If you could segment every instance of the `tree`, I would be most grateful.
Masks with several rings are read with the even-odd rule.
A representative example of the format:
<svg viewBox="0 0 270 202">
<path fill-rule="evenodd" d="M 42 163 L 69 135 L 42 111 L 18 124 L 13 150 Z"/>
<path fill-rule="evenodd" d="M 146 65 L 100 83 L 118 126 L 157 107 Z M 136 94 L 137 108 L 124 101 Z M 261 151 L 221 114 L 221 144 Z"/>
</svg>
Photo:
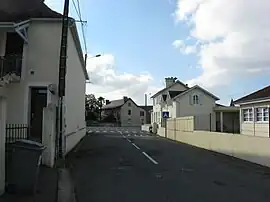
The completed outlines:
<svg viewBox="0 0 270 202">
<path fill-rule="evenodd" d="M 101 121 L 101 116 L 102 108 L 105 102 L 105 98 L 101 97 L 100 96 L 97 100 L 97 104 L 99 109 L 99 117 Z"/>
<path fill-rule="evenodd" d="M 89 95 L 85 95 L 85 104 L 86 116 L 86 120 L 97 120 L 97 119 L 99 112 L 98 102 L 96 98 L 95 99 L 95 95 L 91 94 L 87 94 Z"/>
</svg>

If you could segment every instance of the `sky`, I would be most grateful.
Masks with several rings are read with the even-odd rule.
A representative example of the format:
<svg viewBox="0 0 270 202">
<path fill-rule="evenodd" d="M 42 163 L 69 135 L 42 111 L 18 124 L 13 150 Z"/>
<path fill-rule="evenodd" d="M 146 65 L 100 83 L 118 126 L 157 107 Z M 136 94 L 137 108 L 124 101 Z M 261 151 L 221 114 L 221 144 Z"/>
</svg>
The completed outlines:
<svg viewBox="0 0 270 202">
<path fill-rule="evenodd" d="M 88 94 L 92 93 L 97 97 L 101 96 L 108 100 L 120 99 L 124 96 L 130 97 L 138 104 L 144 104 L 144 94 L 148 94 L 148 105 L 151 101 L 150 96 L 164 87 L 165 77 L 174 77 L 190 86 L 199 85 L 219 97 L 221 104 L 228 104 L 232 98 L 236 99 L 266 86 L 270 85 L 270 23 L 269 19 L 270 1 L 266 0 L 253 1 L 241 0 L 104 0 L 79 0 L 81 10 L 82 20 L 87 21 L 85 29 L 88 58 L 87 68 L 91 83 L 87 84 L 86 90 Z M 63 9 L 63 0 L 45 0 L 46 4 L 52 9 L 62 13 Z M 70 15 L 76 19 L 80 19 L 72 0 L 70 0 Z M 80 23 L 78 24 L 82 45 L 83 41 Z M 102 56 L 97 58 L 91 57 L 98 54 Z M 78 0 L 74 0 L 76 7 Z"/>
</svg>

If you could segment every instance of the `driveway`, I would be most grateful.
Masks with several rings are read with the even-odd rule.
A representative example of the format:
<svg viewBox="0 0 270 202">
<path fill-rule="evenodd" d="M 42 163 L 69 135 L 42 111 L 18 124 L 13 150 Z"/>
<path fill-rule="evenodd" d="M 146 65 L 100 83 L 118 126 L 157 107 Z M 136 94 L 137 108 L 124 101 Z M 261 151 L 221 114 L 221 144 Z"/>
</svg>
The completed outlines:
<svg viewBox="0 0 270 202">
<path fill-rule="evenodd" d="M 201 201 L 212 202 L 247 202 L 251 201 L 258 202 L 270 202 L 270 169 L 230 157 L 197 148 L 140 132 L 122 131 L 117 130 L 104 132 L 104 129 L 88 134 L 79 145 L 68 157 L 68 163 L 71 169 L 75 185 L 76 196 L 78 202 L 115 202 L 119 201 L 128 202 L 148 202 L 152 201 L 165 202 L 178 202 L 182 201 L 187 202 Z"/>
</svg>

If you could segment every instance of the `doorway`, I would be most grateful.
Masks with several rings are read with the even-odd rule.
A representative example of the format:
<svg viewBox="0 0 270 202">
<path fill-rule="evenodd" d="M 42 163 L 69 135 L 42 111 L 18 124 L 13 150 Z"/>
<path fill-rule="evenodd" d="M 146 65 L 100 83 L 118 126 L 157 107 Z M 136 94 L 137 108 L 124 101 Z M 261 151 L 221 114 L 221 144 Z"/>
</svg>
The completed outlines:
<svg viewBox="0 0 270 202">
<path fill-rule="evenodd" d="M 43 118 L 43 110 L 47 105 L 47 88 L 45 87 L 32 87 L 30 93 L 31 91 L 30 98 L 31 96 L 30 119 L 30 139 L 34 140 L 35 141 L 42 142 L 42 138 Z"/>
</svg>

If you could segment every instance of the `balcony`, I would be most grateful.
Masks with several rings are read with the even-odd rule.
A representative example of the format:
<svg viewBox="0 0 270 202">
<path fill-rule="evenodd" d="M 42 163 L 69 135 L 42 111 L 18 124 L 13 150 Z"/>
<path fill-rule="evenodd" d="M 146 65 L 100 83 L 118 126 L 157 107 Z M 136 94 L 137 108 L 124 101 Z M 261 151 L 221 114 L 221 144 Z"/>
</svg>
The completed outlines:
<svg viewBox="0 0 270 202">
<path fill-rule="evenodd" d="M 5 84 L 17 82 L 19 82 L 21 77 L 22 61 L 22 56 L 20 55 L 9 55 L 7 56 L 0 56 L 0 86 L 2 86 Z"/>
</svg>

